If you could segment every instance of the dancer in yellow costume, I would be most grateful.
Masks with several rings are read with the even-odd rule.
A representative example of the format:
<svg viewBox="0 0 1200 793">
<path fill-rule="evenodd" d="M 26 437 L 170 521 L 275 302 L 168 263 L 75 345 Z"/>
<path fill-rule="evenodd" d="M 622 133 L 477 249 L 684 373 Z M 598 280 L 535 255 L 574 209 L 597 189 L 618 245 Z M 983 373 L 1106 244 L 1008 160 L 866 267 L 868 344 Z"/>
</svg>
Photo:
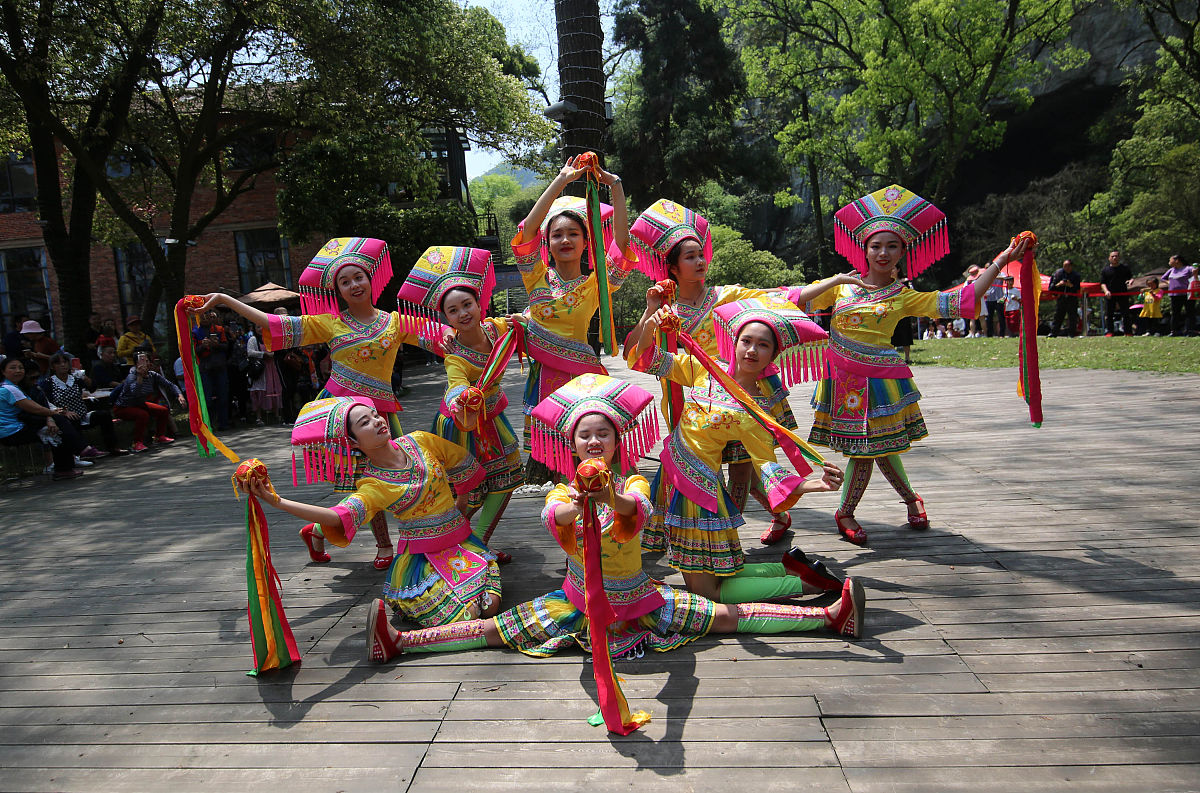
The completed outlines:
<svg viewBox="0 0 1200 793">
<path fill-rule="evenodd" d="M 681 329 L 699 343 L 711 357 L 717 357 L 717 338 L 713 320 L 714 308 L 742 300 L 755 299 L 772 308 L 782 309 L 797 308 L 781 289 L 756 289 L 735 284 L 708 286 L 706 281 L 713 255 L 711 234 L 707 220 L 701 215 L 676 202 L 660 199 L 643 212 L 629 230 L 639 259 L 637 268 L 657 282 L 668 278 L 677 285 L 671 307 L 680 320 Z M 744 511 L 748 496 L 751 492 L 763 508 L 771 512 L 765 493 L 759 487 L 752 487 L 753 471 L 749 456 L 739 440 L 728 443 L 721 460 L 729 466 L 727 481 L 728 491 L 739 511 Z M 793 431 L 799 428 L 788 402 L 789 392 L 776 372 L 770 372 L 760 381 L 767 408 L 781 424 Z M 632 366 L 632 349 L 638 341 L 643 324 L 664 304 L 666 292 L 657 284 L 648 290 L 646 311 L 627 337 L 626 353 Z M 767 546 L 781 541 L 793 522 L 788 511 L 773 513 L 772 524 L 760 535 L 760 542 Z M 834 285 L 859 282 L 851 276 L 839 275 L 803 289 L 794 296 L 803 301 Z M 662 532 L 651 530 L 642 539 L 647 550 L 665 550 Z M 668 385 L 664 382 L 663 413 L 667 416 Z"/>
<path fill-rule="evenodd" d="M 587 212 L 584 199 L 560 196 L 565 187 L 585 174 L 586 170 L 574 167 L 576 158 L 570 159 L 532 207 L 513 240 L 512 249 L 529 298 L 527 342 L 532 361 L 524 393 L 525 445 L 530 448 L 529 415 L 539 402 L 577 374 L 607 372 L 587 339 L 588 328 L 601 303 L 595 272 L 583 273 L 582 260 L 590 246 L 601 245 L 607 257 L 610 294 L 620 288 L 636 260 L 629 246 L 628 221 L 622 184 L 619 176 L 598 168 L 598 181 L 610 187 L 613 206 L 601 205 L 605 240 L 592 240 L 587 226 Z"/>
<path fill-rule="evenodd" d="M 825 375 L 816 388 L 811 402 L 816 414 L 808 441 L 835 449 L 851 458 L 835 523 L 841 536 L 856 546 L 867 543 L 867 533 L 853 516 L 876 465 L 908 506 L 908 524 L 915 530 L 929 527 L 923 501 L 910 484 L 899 455 L 928 434 L 918 403 L 920 396 L 910 370 L 890 341 L 898 321 L 906 317 L 971 318 L 977 316 L 979 299 L 1008 262 L 1021 260 L 1026 245 L 1014 243 L 996 256 L 975 281 L 962 287 L 940 292 L 918 292 L 903 285 L 896 274 L 901 263 L 912 280 L 949 251 L 944 214 L 926 200 L 896 184 L 849 203 L 835 214 L 835 240 L 837 249 L 862 276 L 862 284 L 840 286 L 812 300 L 814 309 L 833 309 Z"/>
<path fill-rule="evenodd" d="M 402 311 L 426 318 L 431 324 L 443 317 L 455 335 L 444 344 L 447 385 L 438 415 L 434 419 L 432 432 L 468 449 L 485 470 L 486 482 L 474 495 L 468 512 L 477 535 L 487 544 L 514 491 L 523 481 L 520 444 L 504 411 L 509 403 L 498 376 L 518 344 L 520 329 L 514 325 L 524 317 L 485 317 L 496 282 L 490 254 L 487 250 L 462 247 L 438 246 L 428 248 L 414 266 L 398 294 Z M 502 551 L 495 551 L 499 563 L 507 563 L 513 557 Z M 490 382 L 482 382 L 486 368 L 489 372 Z M 467 399 L 482 396 L 478 405 Z"/>
<path fill-rule="evenodd" d="M 354 491 L 332 508 L 283 499 L 263 489 L 253 491 L 267 504 L 322 527 L 325 538 L 341 547 L 352 541 L 356 528 L 378 512 L 389 511 L 397 518 L 398 549 L 383 589 L 383 599 L 406 618 L 427 628 L 497 614 L 501 595 L 499 572 L 494 555 L 472 535 L 470 524 L 462 512 L 469 492 L 483 481 L 484 473 L 465 448 L 425 432 L 414 432 L 392 440 L 387 419 L 362 398 L 339 397 L 314 400 L 302 408 L 292 435 L 292 444 L 303 449 L 308 464 L 338 468 L 354 466 L 359 473 Z"/>
<path fill-rule="evenodd" d="M 403 343 L 433 349 L 436 342 L 418 337 L 418 324 L 396 313 L 377 310 L 374 304 L 393 275 L 386 243 L 380 239 L 351 237 L 330 240 L 313 259 L 299 278 L 304 317 L 284 317 L 263 312 L 222 293 L 209 294 L 196 314 L 218 307 L 228 308 L 262 328 L 268 352 L 318 343 L 330 344 L 331 374 L 319 397 L 348 396 L 365 398 L 387 419 L 395 437 L 403 434 L 397 413 L 401 410 L 390 383 L 396 357 Z M 394 555 L 384 513 L 378 513 L 371 523 L 378 551 L 372 565 L 379 570 L 387 569 Z M 300 531 L 314 563 L 330 562 L 319 527 L 307 526 Z M 353 487 L 353 471 L 333 485 L 342 493 Z M 305 471 L 311 478 L 321 478 L 318 471 Z"/>
</svg>

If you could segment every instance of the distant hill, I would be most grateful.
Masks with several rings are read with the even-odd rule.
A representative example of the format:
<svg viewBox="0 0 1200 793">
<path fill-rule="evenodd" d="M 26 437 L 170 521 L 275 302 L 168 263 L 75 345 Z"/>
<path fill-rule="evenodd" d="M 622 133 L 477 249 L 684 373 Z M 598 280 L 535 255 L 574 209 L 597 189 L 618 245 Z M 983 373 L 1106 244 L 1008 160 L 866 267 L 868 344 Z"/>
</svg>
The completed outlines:
<svg viewBox="0 0 1200 793">
<path fill-rule="evenodd" d="M 516 168 L 510 164 L 506 163 L 501 163 L 484 173 L 483 176 L 494 174 L 511 176 L 524 188 L 528 187 L 539 182 L 539 178 L 535 171 L 523 168 Z"/>
</svg>

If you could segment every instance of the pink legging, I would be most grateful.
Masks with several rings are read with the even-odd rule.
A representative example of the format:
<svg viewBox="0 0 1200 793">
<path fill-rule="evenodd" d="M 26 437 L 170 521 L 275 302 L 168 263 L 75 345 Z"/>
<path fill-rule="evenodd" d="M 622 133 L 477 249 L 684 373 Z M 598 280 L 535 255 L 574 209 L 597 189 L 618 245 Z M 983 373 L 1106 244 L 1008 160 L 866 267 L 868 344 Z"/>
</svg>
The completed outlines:
<svg viewBox="0 0 1200 793">
<path fill-rule="evenodd" d="M 159 436 L 167 435 L 169 411 L 165 406 L 150 402 L 146 402 L 139 406 L 131 406 L 115 407 L 113 412 L 119 419 L 134 421 L 134 442 L 144 442 L 147 425 L 151 416 L 154 416 L 156 424 L 155 434 Z"/>
</svg>

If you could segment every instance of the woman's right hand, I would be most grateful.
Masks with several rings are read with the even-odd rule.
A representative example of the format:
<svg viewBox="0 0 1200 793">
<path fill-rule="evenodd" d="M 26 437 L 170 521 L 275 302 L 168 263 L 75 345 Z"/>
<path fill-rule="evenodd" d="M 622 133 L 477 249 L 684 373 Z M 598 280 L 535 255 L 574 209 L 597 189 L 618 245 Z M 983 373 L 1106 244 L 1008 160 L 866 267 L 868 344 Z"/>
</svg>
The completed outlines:
<svg viewBox="0 0 1200 793">
<path fill-rule="evenodd" d="M 195 308 L 189 308 L 188 312 L 193 315 L 198 315 L 221 306 L 225 305 L 225 299 L 227 295 L 220 293 L 210 293 L 202 296 L 205 302 L 199 307 Z"/>
<path fill-rule="evenodd" d="M 655 284 L 648 289 L 646 293 L 646 302 L 647 308 L 653 312 L 659 310 L 666 304 L 667 296 L 666 290 L 661 286 Z"/>
</svg>

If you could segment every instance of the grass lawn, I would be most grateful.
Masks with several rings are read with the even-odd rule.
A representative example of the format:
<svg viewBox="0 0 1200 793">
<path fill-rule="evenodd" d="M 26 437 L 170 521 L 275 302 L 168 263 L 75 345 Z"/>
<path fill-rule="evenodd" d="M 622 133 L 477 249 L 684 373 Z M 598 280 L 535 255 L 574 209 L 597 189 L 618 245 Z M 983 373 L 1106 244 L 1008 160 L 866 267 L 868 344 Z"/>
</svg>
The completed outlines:
<svg viewBox="0 0 1200 793">
<path fill-rule="evenodd" d="M 1200 373 L 1200 337 L 1186 338 L 1154 337 L 1110 337 L 1056 338 L 1038 337 L 1039 365 L 1044 369 L 1072 368 L 1115 369 L 1169 373 Z M 912 364 L 980 368 L 1015 367 L 1017 363 L 1016 338 L 962 338 L 918 341 L 912 347 Z"/>
</svg>

